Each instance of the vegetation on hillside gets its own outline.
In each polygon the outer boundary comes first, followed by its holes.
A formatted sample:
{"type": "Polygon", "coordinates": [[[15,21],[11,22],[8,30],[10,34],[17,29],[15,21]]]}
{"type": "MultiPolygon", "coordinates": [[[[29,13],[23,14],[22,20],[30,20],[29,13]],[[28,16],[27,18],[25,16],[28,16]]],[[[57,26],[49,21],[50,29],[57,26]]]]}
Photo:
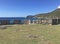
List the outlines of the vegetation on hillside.
{"type": "Polygon", "coordinates": [[[56,17],[54,18],[59,17],[60,17],[60,8],[58,9],[57,9],[49,13],[39,14],[35,15],[35,17],[52,17],[50,18],[56,17]]]}

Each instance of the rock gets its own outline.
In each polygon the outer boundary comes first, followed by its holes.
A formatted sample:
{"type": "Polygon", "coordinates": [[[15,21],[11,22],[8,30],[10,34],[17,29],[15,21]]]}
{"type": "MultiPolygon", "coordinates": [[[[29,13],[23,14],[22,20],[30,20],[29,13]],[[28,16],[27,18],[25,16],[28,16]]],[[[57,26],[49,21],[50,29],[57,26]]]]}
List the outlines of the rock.
{"type": "Polygon", "coordinates": [[[6,29],[8,27],[4,26],[0,26],[0,29],[6,29]]]}
{"type": "Polygon", "coordinates": [[[29,35],[28,38],[38,38],[38,36],[36,35],[29,35]]]}

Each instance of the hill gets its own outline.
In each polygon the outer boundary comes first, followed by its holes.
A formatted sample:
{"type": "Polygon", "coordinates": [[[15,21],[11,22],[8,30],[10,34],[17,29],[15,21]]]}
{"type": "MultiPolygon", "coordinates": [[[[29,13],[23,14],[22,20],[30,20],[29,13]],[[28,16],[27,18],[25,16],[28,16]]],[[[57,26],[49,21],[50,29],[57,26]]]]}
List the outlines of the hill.
{"type": "Polygon", "coordinates": [[[35,15],[35,17],[52,17],[50,18],[56,17],[60,17],[60,8],[57,9],[51,12],[47,13],[39,14],[35,15]]]}

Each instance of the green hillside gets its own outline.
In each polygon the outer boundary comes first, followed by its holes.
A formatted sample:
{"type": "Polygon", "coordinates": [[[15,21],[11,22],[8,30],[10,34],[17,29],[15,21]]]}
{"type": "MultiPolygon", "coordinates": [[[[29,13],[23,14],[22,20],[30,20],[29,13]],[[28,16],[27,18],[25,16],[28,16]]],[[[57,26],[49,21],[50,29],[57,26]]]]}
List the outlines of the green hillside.
{"type": "Polygon", "coordinates": [[[41,17],[60,17],[60,8],[57,9],[49,13],[38,14],[34,16],[41,17]]]}

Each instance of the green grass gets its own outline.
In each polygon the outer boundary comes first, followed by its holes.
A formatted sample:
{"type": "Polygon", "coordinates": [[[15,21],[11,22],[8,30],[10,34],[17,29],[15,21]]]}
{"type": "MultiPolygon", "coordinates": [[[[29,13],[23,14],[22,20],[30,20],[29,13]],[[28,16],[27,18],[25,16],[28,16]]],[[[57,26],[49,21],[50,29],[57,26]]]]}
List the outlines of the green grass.
{"type": "Polygon", "coordinates": [[[20,25],[9,27],[8,28],[3,30],[1,28],[0,31],[0,44],[60,44],[60,25],[39,25],[41,24],[37,25],[36,24],[34,25],[20,25]],[[29,35],[38,36],[36,38],[32,37],[29,37],[29,35]]]}

